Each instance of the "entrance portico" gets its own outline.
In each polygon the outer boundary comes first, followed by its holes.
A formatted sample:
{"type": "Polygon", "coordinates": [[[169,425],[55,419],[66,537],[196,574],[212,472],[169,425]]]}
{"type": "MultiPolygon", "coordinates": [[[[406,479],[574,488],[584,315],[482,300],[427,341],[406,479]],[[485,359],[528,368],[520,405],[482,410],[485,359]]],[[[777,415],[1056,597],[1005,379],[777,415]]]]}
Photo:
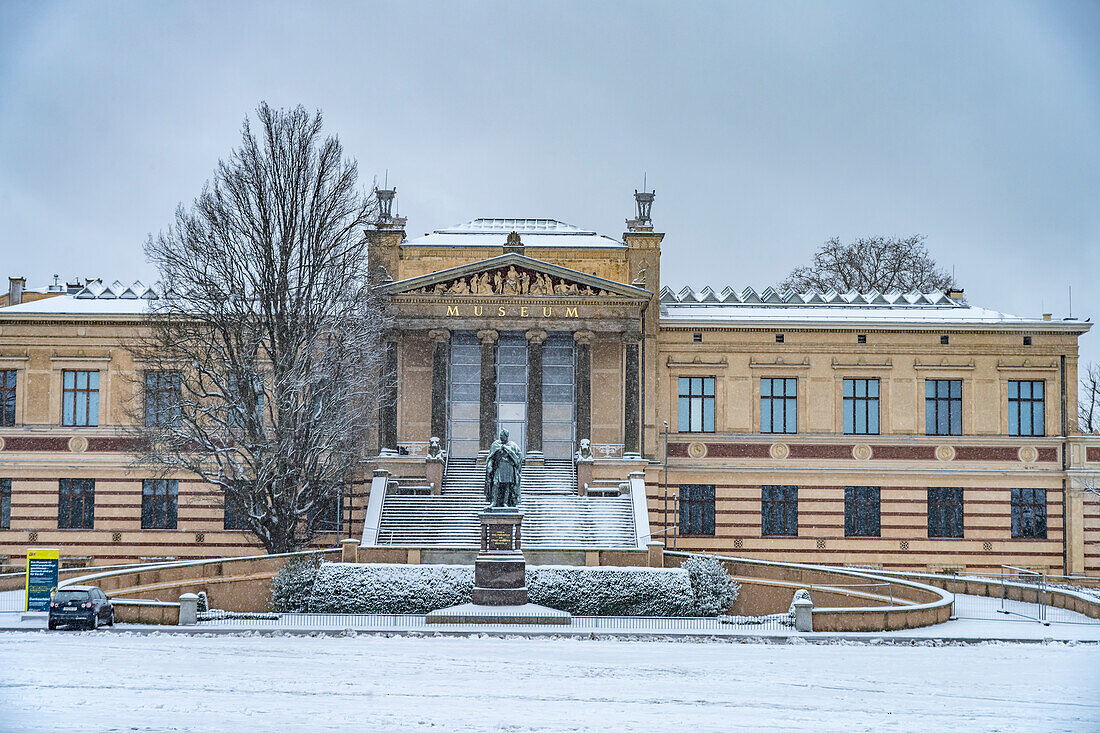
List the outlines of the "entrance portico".
{"type": "Polygon", "coordinates": [[[488,449],[501,427],[508,430],[530,460],[570,458],[579,440],[589,438],[605,456],[637,451],[641,416],[639,346],[643,316],[652,294],[642,287],[626,285],[512,252],[477,262],[391,283],[387,288],[394,306],[393,360],[387,360],[393,409],[382,414],[381,450],[416,453],[432,437],[438,437],[453,457],[471,458],[488,449]]]}

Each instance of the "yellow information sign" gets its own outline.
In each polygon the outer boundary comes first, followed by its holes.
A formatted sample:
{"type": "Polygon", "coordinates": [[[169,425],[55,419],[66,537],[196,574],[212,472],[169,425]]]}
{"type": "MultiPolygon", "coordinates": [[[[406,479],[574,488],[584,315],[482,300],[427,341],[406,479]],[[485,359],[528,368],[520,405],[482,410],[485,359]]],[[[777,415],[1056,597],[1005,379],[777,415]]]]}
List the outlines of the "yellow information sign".
{"type": "Polygon", "coordinates": [[[27,550],[26,578],[25,611],[49,611],[51,597],[58,587],[59,549],[45,549],[37,548],[27,550]]]}

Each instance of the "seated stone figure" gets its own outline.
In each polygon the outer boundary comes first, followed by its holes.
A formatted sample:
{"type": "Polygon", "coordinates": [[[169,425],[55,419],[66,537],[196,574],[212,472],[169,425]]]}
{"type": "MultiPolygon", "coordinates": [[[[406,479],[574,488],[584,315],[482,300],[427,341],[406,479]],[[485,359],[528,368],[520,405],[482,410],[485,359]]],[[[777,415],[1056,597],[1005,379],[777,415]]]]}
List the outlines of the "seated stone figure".
{"type": "Polygon", "coordinates": [[[519,445],[510,440],[508,431],[502,429],[498,440],[492,444],[486,462],[485,496],[491,508],[519,506],[520,498],[521,473],[523,462],[522,454],[519,445]]]}

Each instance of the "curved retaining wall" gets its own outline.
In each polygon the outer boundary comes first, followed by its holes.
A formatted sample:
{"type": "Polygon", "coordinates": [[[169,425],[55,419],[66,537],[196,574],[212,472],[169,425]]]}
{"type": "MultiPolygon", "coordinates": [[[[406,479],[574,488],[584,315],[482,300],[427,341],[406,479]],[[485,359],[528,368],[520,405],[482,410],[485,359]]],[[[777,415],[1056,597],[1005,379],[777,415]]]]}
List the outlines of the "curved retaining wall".
{"type": "Polygon", "coordinates": [[[254,611],[267,609],[272,579],[290,557],[319,555],[330,560],[339,560],[340,549],[307,552],[163,563],[130,568],[91,573],[62,581],[60,585],[96,585],[113,599],[159,601],[177,603],[182,593],[206,591],[211,606],[229,611],[254,611]]]}
{"type": "MultiPolygon", "coordinates": [[[[750,586],[754,592],[740,595],[730,613],[744,615],[761,615],[786,612],[796,590],[813,586],[833,586],[814,589],[813,627],[815,631],[849,632],[894,630],[929,626],[948,621],[953,612],[953,595],[943,589],[913,580],[884,576],[872,571],[718,556],[728,572],[744,586],[750,586]],[[836,586],[889,583],[890,588],[841,588],[836,586]]],[[[665,551],[665,566],[677,566],[693,553],[665,551]]]]}

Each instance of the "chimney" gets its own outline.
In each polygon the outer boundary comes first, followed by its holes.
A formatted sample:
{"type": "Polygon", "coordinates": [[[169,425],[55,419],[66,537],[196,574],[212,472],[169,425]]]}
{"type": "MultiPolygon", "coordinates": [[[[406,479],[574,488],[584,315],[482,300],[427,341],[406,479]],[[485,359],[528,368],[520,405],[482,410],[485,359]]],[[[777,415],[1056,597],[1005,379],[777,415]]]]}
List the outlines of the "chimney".
{"type": "Polygon", "coordinates": [[[964,296],[964,290],[961,288],[952,288],[947,290],[946,295],[949,298],[953,300],[961,300],[964,296]]]}
{"type": "Polygon", "coordinates": [[[25,278],[9,277],[9,284],[8,305],[17,305],[21,303],[24,289],[26,284],[25,278]]]}

